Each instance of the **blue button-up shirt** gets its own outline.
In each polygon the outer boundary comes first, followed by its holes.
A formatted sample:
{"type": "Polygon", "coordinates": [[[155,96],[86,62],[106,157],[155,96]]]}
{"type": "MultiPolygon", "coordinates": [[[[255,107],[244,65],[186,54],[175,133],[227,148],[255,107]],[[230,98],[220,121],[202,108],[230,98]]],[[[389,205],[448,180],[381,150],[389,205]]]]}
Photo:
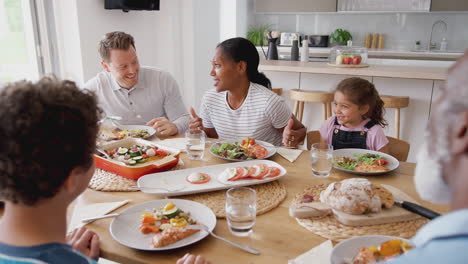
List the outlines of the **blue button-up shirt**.
{"type": "Polygon", "coordinates": [[[420,263],[429,264],[455,264],[468,263],[468,209],[462,209],[446,214],[435,219],[422,227],[412,240],[413,243],[416,247],[400,257],[388,260],[386,264],[420,263]]]}

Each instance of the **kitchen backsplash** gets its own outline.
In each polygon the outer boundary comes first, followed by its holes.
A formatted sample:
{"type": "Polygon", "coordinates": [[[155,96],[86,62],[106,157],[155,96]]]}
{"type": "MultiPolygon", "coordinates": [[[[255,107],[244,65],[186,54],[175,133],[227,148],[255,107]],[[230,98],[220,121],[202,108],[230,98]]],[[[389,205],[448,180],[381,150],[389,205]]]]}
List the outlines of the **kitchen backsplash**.
{"type": "Polygon", "coordinates": [[[350,31],[353,37],[353,44],[363,46],[366,33],[381,33],[385,34],[385,48],[389,49],[410,50],[414,49],[415,42],[419,40],[421,43],[421,48],[426,48],[429,40],[433,24],[439,20],[443,20],[447,25],[447,31],[438,24],[434,27],[432,39],[433,43],[439,44],[444,36],[448,43],[447,50],[452,51],[462,51],[468,48],[468,31],[466,27],[468,24],[468,12],[450,13],[437,12],[437,13],[336,13],[290,14],[251,14],[255,25],[264,24],[270,24],[273,30],[278,30],[282,32],[299,32],[303,34],[329,34],[339,27],[350,31]]]}

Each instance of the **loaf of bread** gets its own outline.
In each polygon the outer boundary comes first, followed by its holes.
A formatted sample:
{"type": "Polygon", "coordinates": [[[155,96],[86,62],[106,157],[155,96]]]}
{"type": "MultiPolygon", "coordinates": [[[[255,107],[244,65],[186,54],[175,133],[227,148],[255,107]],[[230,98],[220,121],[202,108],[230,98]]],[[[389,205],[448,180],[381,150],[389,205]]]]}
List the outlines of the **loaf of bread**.
{"type": "Polygon", "coordinates": [[[331,183],[320,195],[320,201],[326,204],[332,208],[346,213],[355,215],[362,214],[369,212],[380,212],[382,205],[382,201],[378,194],[374,189],[373,185],[369,180],[361,178],[352,178],[337,182],[331,183]]]}

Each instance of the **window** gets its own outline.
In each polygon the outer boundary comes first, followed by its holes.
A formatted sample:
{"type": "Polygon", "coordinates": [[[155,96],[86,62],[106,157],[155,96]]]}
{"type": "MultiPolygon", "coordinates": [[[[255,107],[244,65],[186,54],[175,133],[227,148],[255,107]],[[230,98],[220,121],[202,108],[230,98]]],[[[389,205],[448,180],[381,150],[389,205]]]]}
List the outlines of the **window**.
{"type": "Polygon", "coordinates": [[[34,80],[38,79],[44,72],[42,60],[38,53],[41,49],[38,41],[39,37],[39,32],[37,24],[37,9],[34,0],[0,0],[0,87],[6,83],[23,79],[34,80]]]}

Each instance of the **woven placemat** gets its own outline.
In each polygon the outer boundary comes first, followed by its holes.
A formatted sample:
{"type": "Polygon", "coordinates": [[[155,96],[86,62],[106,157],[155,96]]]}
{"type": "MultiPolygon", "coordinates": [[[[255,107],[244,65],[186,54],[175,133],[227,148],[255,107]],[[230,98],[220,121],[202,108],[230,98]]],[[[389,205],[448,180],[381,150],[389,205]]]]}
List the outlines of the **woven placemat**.
{"type": "MultiPolygon", "coordinates": [[[[274,181],[268,183],[251,186],[248,187],[256,190],[257,194],[257,215],[265,213],[277,207],[285,198],[287,193],[284,184],[278,181],[274,181]]],[[[215,214],[219,218],[226,218],[225,208],[225,204],[226,190],[221,190],[223,191],[218,191],[198,194],[186,195],[182,196],[178,196],[178,198],[190,200],[203,204],[210,208],[215,214]]]]}
{"type": "MultiPolygon", "coordinates": [[[[420,218],[415,220],[367,226],[346,226],[337,221],[333,215],[329,215],[321,218],[314,218],[302,219],[296,218],[297,222],[308,230],[320,236],[338,242],[352,237],[366,235],[370,235],[374,234],[379,235],[386,235],[407,238],[413,237],[420,227],[427,223],[427,219],[420,218]]],[[[321,185],[316,185],[306,188],[303,192],[296,195],[292,202],[292,205],[296,205],[300,203],[303,196],[307,194],[314,196],[314,201],[319,201],[320,192],[326,188],[329,184],[319,184],[321,185]]]]}
{"type": "MultiPolygon", "coordinates": [[[[130,187],[137,187],[137,182],[134,180],[128,179],[114,173],[110,172],[97,168],[96,168],[95,172],[92,178],[89,183],[88,187],[95,190],[100,191],[139,191],[137,190],[129,190],[130,187]]],[[[182,169],[184,165],[183,161],[179,158],[179,163],[174,167],[170,170],[177,170],[182,169]]]]}

